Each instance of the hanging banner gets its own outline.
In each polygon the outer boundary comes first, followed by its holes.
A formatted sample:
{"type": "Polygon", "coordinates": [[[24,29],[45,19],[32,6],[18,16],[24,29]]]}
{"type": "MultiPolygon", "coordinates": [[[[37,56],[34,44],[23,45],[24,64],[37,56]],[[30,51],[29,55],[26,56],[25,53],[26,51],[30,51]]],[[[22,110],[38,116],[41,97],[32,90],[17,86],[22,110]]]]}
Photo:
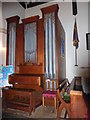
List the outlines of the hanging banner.
{"type": "Polygon", "coordinates": [[[73,34],[73,46],[75,46],[75,66],[77,66],[77,50],[79,46],[79,42],[78,35],[77,27],[76,18],[75,19],[74,27],[73,34]]]}

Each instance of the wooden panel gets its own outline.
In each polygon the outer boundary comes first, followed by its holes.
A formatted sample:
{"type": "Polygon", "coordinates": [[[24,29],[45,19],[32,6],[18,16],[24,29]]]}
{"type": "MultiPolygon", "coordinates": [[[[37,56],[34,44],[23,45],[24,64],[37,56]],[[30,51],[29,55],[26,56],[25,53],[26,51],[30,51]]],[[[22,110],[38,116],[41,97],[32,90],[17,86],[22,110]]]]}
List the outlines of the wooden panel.
{"type": "Polygon", "coordinates": [[[54,12],[58,12],[58,8],[59,10],[58,4],[56,4],[54,5],[49,6],[42,8],[41,9],[42,13],[44,14],[54,12]]]}
{"type": "Polygon", "coordinates": [[[85,101],[83,95],[82,91],[76,91],[72,90],[70,91],[71,103],[71,118],[84,118],[88,111],[85,101]]]}
{"type": "Polygon", "coordinates": [[[36,22],[39,18],[38,14],[37,16],[33,16],[28,18],[22,19],[22,21],[25,25],[26,24],[33,22],[36,22]]]}
{"type": "Polygon", "coordinates": [[[43,68],[42,65],[23,65],[19,66],[16,66],[16,70],[15,73],[20,74],[44,74],[43,68]]]}
{"type": "Polygon", "coordinates": [[[7,89],[9,90],[5,89],[2,89],[2,98],[6,100],[10,100],[13,99],[15,91],[11,90],[7,89]]]}
{"type": "Polygon", "coordinates": [[[41,78],[37,76],[30,76],[26,75],[28,76],[24,75],[26,76],[22,75],[16,75],[12,76],[14,75],[9,75],[9,82],[10,84],[19,83],[25,84],[38,85],[40,86],[41,84],[40,80],[41,82],[41,78]]]}
{"type": "Polygon", "coordinates": [[[45,105],[48,106],[54,106],[54,98],[45,98],[45,105]]]}
{"type": "MultiPolygon", "coordinates": [[[[57,64],[56,65],[56,71],[59,71],[57,73],[58,83],[61,83],[66,77],[66,52],[63,57],[61,54],[61,42],[63,39],[65,44],[65,33],[62,25],[59,19],[57,17],[56,22],[56,55],[57,59],[56,57],[56,63],[59,63],[57,64]]],[[[65,46],[66,46],[64,43],[64,49],[65,51],[65,46]]]]}
{"type": "Polygon", "coordinates": [[[16,57],[15,61],[16,65],[22,65],[24,62],[24,35],[23,24],[19,24],[17,28],[17,32],[16,43],[16,53],[15,57],[16,57]]]}
{"type": "MultiPolygon", "coordinates": [[[[29,112],[29,109],[30,109],[28,104],[28,106],[23,105],[19,105],[12,102],[8,102],[7,107],[8,108],[16,109],[24,111],[29,112]]],[[[29,114],[30,114],[31,113],[29,113],[29,114]]]]}
{"type": "Polygon", "coordinates": [[[33,89],[37,91],[41,91],[42,92],[43,91],[42,87],[36,86],[38,85],[26,84],[14,84],[14,86],[13,84],[14,88],[25,89],[30,90],[28,89],[33,89]]]}
{"type": "Polygon", "coordinates": [[[37,39],[38,37],[37,46],[37,61],[38,63],[42,63],[43,67],[43,72],[44,70],[44,52],[45,54],[44,49],[45,51],[44,46],[44,28],[43,24],[44,26],[43,21],[41,18],[38,22],[38,26],[37,30],[38,34],[37,39]]]}
{"type": "Polygon", "coordinates": [[[7,89],[9,90],[3,90],[3,93],[6,93],[4,92],[11,94],[11,97],[13,94],[13,98],[9,97],[11,98],[9,99],[4,96],[3,95],[4,99],[3,106],[3,108],[5,104],[6,106],[4,107],[10,108],[22,110],[27,111],[29,112],[29,116],[30,115],[32,111],[34,106],[33,99],[33,92],[19,90],[11,89],[13,90],[7,89]],[[26,99],[27,97],[27,101],[26,99]]]}
{"type": "Polygon", "coordinates": [[[9,23],[13,22],[17,22],[18,24],[20,17],[18,16],[11,16],[13,17],[6,18],[6,21],[9,23]]]}

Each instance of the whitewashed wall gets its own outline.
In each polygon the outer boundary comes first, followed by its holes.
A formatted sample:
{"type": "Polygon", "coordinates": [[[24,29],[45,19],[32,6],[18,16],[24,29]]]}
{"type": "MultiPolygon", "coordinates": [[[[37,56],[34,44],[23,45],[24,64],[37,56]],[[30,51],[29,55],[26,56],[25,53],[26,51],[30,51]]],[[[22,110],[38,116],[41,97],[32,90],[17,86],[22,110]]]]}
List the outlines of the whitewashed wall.
{"type": "Polygon", "coordinates": [[[7,28],[7,25],[5,19],[9,17],[17,15],[20,16],[21,19],[25,17],[25,10],[19,3],[15,2],[3,2],[2,6],[3,16],[3,27],[6,28],[7,28]]]}
{"type": "Polygon", "coordinates": [[[79,41],[79,47],[77,52],[78,66],[74,66],[75,64],[75,53],[74,48],[72,43],[73,37],[73,32],[74,20],[74,16],[72,14],[72,8],[71,3],[67,2],[69,3],[65,3],[59,4],[59,5],[61,9],[59,13],[59,16],[60,18],[66,33],[66,74],[67,78],[71,79],[70,80],[75,76],[79,76],[77,75],[83,76],[87,76],[87,69],[82,69],[82,67],[87,67],[88,65],[88,51],[86,49],[86,34],[88,31],[88,3],[83,2],[83,3],[81,2],[77,4],[78,12],[76,19],[77,19],[77,24],[79,39],[80,43],[79,41]]]}
{"type": "Polygon", "coordinates": [[[2,2],[0,2],[0,29],[2,25],[2,2]]]}
{"type": "MultiPolygon", "coordinates": [[[[90,3],[89,1],[88,8],[88,31],[90,34],[90,3]]],[[[89,49],[88,54],[89,65],[90,67],[90,51],[89,49]]]]}
{"type": "Polygon", "coordinates": [[[88,32],[90,32],[90,21],[89,23],[90,19],[90,1],[88,4],[88,32]]]}
{"type": "MultiPolygon", "coordinates": [[[[72,4],[69,2],[60,2],[56,3],[59,5],[59,10],[58,14],[59,18],[60,19],[65,31],[66,35],[66,77],[71,81],[73,77],[78,75],[83,76],[87,76],[87,69],[82,69],[82,67],[87,67],[88,65],[88,51],[86,49],[86,34],[88,31],[88,3],[86,2],[81,2],[77,4],[78,9],[77,22],[78,31],[79,37],[80,43],[79,41],[78,56],[78,66],[74,66],[75,64],[75,60],[74,56],[75,58],[74,48],[72,43],[73,35],[74,18],[74,16],[72,14],[72,4]]],[[[40,9],[41,8],[45,7],[43,6],[48,6],[52,4],[56,4],[53,2],[51,3],[46,4],[42,5],[37,6],[39,7],[30,8],[25,11],[25,17],[33,16],[38,14],[38,16],[39,14],[41,18],[42,16],[40,9]]]]}
{"type": "Polygon", "coordinates": [[[0,63],[2,63],[2,2],[0,2],[0,63]]]}

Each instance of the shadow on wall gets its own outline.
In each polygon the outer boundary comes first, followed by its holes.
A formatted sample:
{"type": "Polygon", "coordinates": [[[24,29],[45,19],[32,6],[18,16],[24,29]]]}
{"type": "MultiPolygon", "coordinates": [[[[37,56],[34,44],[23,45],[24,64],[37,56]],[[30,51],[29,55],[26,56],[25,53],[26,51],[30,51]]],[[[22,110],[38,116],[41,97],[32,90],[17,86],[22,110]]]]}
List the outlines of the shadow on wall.
{"type": "Polygon", "coordinates": [[[78,71],[79,73],[78,72],[79,76],[83,77],[87,78],[85,77],[90,77],[88,73],[88,69],[89,71],[88,67],[80,67],[78,71]]]}
{"type": "Polygon", "coordinates": [[[82,81],[82,85],[84,93],[87,93],[85,94],[90,93],[90,77],[88,78],[84,78],[83,76],[82,81]]]}
{"type": "Polygon", "coordinates": [[[76,68],[76,76],[81,76],[81,81],[83,82],[81,82],[83,90],[83,92],[87,94],[88,93],[90,93],[90,73],[89,75],[90,71],[90,67],[81,67],[77,70],[76,68]],[[77,73],[78,70],[79,73],[77,73]]]}

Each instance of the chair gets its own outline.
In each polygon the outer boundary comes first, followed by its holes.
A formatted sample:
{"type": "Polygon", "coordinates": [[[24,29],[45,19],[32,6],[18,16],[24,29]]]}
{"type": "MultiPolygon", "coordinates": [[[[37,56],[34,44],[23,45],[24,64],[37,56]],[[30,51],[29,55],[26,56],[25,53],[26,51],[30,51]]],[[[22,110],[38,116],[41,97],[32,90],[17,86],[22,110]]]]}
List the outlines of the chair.
{"type": "Polygon", "coordinates": [[[47,106],[54,106],[54,111],[56,111],[56,103],[57,99],[56,101],[57,95],[56,87],[57,83],[56,80],[52,80],[48,79],[45,81],[45,90],[42,95],[42,108],[44,112],[44,107],[47,106]]]}
{"type": "MultiPolygon", "coordinates": [[[[58,103],[60,103],[58,106],[57,113],[57,117],[60,117],[61,115],[61,111],[62,113],[63,108],[65,108],[67,113],[68,113],[68,117],[70,118],[70,112],[71,114],[70,110],[71,112],[70,101],[71,100],[67,101],[63,98],[63,92],[65,92],[66,87],[68,83],[68,81],[66,79],[65,81],[61,83],[59,88],[57,90],[57,98],[58,96],[57,100],[58,98],[58,103]]],[[[65,116],[66,118],[66,113],[65,116]]]]}

